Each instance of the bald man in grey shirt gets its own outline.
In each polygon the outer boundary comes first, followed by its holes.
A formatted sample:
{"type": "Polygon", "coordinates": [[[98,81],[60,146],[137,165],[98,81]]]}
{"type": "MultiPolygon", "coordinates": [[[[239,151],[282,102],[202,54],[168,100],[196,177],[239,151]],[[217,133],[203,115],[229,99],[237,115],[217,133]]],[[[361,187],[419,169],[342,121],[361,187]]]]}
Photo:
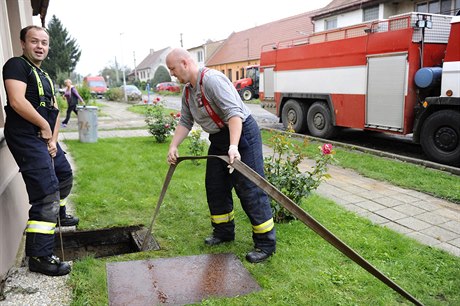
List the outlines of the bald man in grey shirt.
{"type": "MultiPolygon", "coordinates": [[[[175,164],[179,155],[178,148],[192,128],[196,121],[209,135],[210,145],[208,155],[228,155],[230,164],[236,159],[240,159],[260,175],[264,177],[264,168],[261,137],[259,127],[231,82],[225,75],[218,71],[206,68],[199,68],[189,53],[183,49],[174,49],[167,55],[166,62],[172,76],[176,77],[182,84],[186,84],[182,98],[181,118],[175,132],[168,151],[168,163],[175,164]]],[[[229,171],[228,166],[223,160],[213,158],[207,160],[205,184],[208,205],[210,210],[213,234],[205,240],[205,244],[211,246],[235,240],[235,227],[232,191],[234,187],[243,208],[251,222],[253,235],[254,249],[245,256],[250,263],[255,263],[263,261],[270,257],[276,250],[276,239],[275,230],[269,198],[261,189],[238,172],[229,171]]]]}

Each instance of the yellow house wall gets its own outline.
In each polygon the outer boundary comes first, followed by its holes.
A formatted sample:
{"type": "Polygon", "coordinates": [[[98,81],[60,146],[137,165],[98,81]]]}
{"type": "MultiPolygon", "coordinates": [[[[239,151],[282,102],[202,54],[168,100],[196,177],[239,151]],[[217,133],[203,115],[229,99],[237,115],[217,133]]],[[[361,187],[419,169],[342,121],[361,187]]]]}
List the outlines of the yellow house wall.
{"type": "Polygon", "coordinates": [[[259,65],[260,61],[257,59],[258,60],[246,61],[223,64],[211,66],[208,66],[208,68],[214,69],[222,72],[223,73],[233,82],[246,76],[242,76],[242,71],[244,71],[245,67],[252,65],[259,65]]]}

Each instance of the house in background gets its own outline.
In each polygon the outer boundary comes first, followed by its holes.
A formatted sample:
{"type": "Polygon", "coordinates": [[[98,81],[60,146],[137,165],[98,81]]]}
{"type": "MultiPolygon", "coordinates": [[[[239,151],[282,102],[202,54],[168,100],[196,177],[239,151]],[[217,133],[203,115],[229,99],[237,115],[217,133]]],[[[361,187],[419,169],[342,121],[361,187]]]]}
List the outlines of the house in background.
{"type": "Polygon", "coordinates": [[[137,75],[137,79],[142,82],[147,82],[153,79],[155,73],[159,66],[164,66],[167,70],[166,60],[166,56],[172,49],[169,47],[157,51],[151,49],[149,54],[141,61],[139,65],[136,66],[135,71],[137,75]]]}
{"type": "Polygon", "coordinates": [[[233,33],[223,42],[219,48],[206,62],[206,66],[220,71],[226,75],[231,81],[235,81],[241,78],[245,77],[245,67],[251,65],[255,65],[259,64],[261,48],[265,45],[273,44],[281,40],[290,40],[311,34],[313,31],[313,25],[310,16],[317,11],[312,11],[279,20],[239,32],[233,33]]]}
{"type": "Polygon", "coordinates": [[[391,0],[352,0],[334,0],[311,17],[315,26],[314,33],[318,32],[355,25],[368,22],[379,19],[386,19],[392,16],[412,12],[432,13],[437,14],[454,15],[460,8],[460,0],[432,0],[428,1],[404,0],[397,1],[391,0]]]}
{"type": "Polygon", "coordinates": [[[188,49],[194,59],[197,63],[199,67],[204,67],[207,61],[219,48],[225,41],[226,40],[221,40],[216,42],[210,41],[209,41],[204,44],[203,45],[191,48],[188,49]]]}

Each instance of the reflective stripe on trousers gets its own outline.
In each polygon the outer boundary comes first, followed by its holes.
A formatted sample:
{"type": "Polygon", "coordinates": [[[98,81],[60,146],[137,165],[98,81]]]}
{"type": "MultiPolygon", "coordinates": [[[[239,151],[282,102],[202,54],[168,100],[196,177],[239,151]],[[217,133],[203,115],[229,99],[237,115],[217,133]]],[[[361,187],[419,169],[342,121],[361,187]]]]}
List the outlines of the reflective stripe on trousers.
{"type": "Polygon", "coordinates": [[[28,233],[35,233],[48,234],[53,235],[55,231],[55,229],[56,223],[42,221],[38,221],[30,220],[27,222],[27,226],[25,231],[28,233]]]}

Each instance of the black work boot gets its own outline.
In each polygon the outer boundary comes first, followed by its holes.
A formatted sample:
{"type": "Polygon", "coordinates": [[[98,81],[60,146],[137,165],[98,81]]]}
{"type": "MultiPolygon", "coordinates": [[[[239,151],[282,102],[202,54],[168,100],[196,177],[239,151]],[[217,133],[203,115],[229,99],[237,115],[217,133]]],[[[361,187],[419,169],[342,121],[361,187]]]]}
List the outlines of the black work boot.
{"type": "Polygon", "coordinates": [[[227,238],[228,239],[220,238],[215,236],[206,237],[204,241],[206,245],[211,246],[217,245],[222,243],[229,242],[233,241],[235,239],[227,238]]]}
{"type": "Polygon", "coordinates": [[[79,218],[77,217],[71,216],[73,215],[66,214],[65,216],[61,216],[60,219],[60,225],[63,226],[74,226],[78,225],[79,221],[79,218]]]}
{"type": "Polygon", "coordinates": [[[35,257],[29,257],[29,270],[32,272],[36,272],[44,274],[50,276],[62,276],[67,274],[72,270],[69,264],[65,262],[61,262],[59,258],[53,254],[49,256],[35,257]]]}
{"type": "Polygon", "coordinates": [[[273,253],[268,253],[260,249],[256,248],[255,249],[247,254],[246,257],[247,260],[252,263],[258,263],[264,261],[270,257],[273,253]]]}

